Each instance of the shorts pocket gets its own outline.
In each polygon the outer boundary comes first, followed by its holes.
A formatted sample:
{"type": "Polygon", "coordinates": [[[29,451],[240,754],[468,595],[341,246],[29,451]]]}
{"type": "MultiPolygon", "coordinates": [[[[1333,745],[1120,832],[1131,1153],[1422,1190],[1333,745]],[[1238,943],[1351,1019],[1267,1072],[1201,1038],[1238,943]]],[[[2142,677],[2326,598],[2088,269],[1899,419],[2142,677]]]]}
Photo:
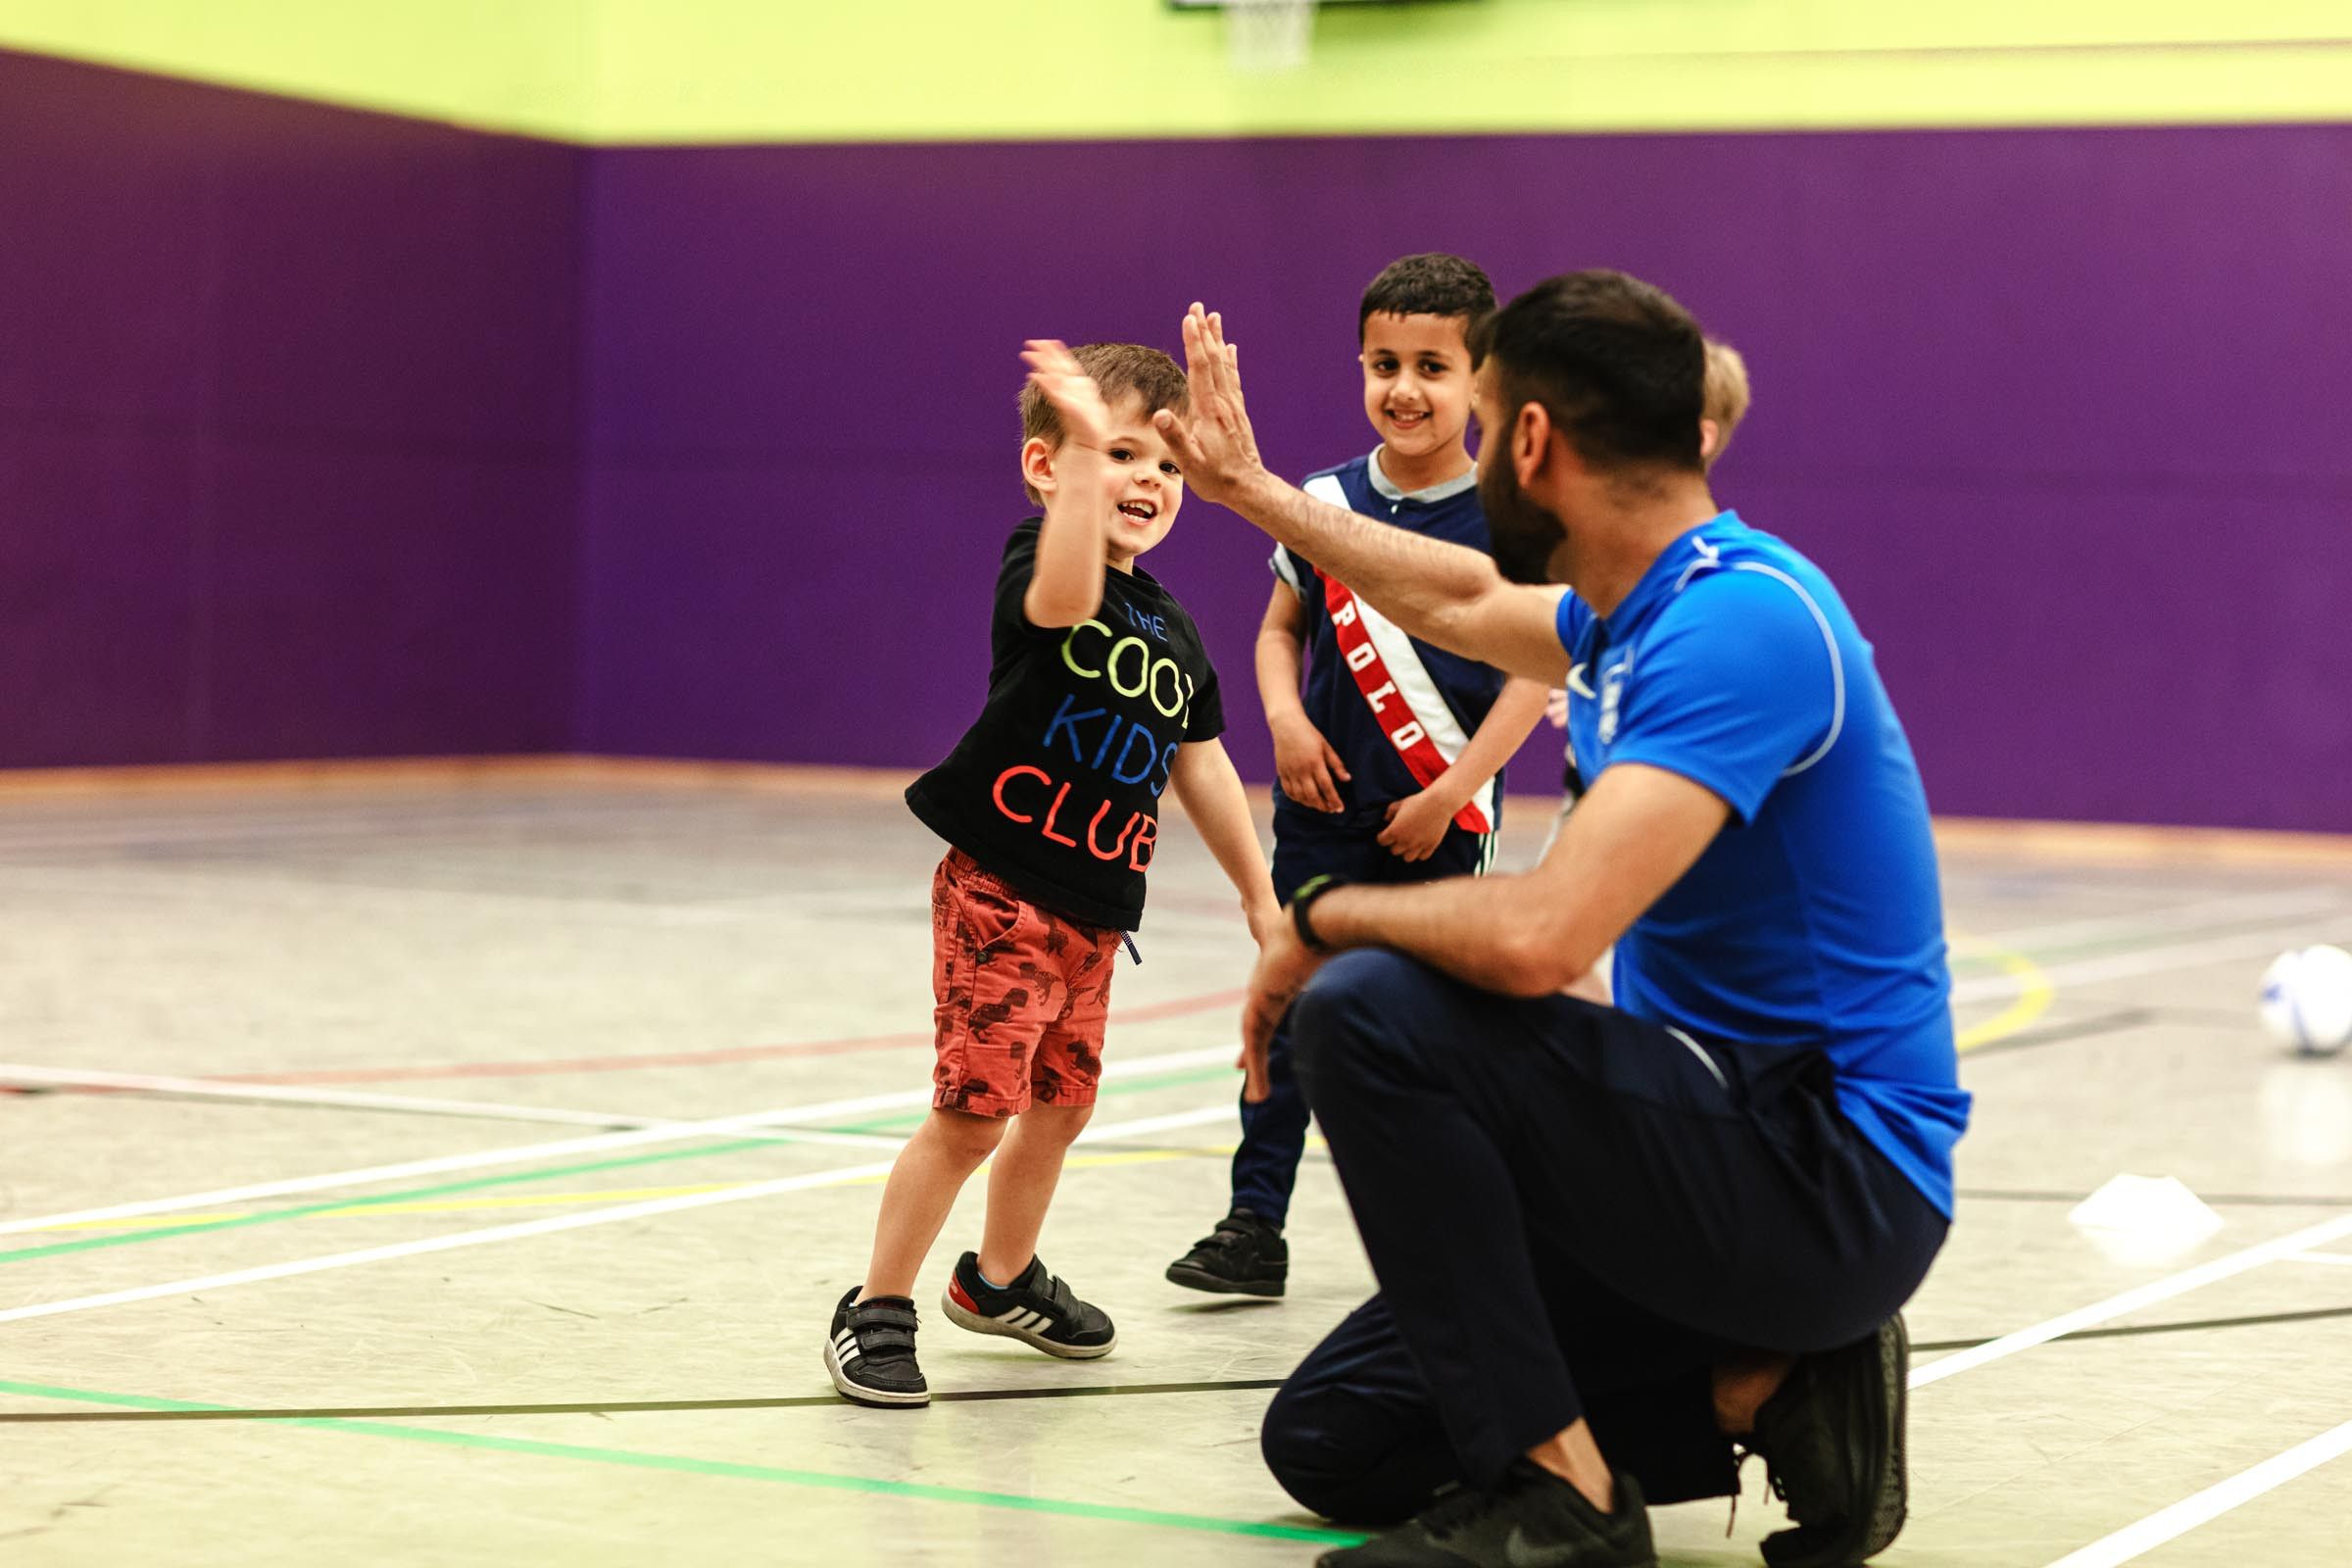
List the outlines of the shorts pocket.
{"type": "Polygon", "coordinates": [[[1008,941],[1018,928],[1024,906],[1019,900],[991,885],[969,880],[959,883],[959,917],[964,936],[976,956],[1008,941]]]}

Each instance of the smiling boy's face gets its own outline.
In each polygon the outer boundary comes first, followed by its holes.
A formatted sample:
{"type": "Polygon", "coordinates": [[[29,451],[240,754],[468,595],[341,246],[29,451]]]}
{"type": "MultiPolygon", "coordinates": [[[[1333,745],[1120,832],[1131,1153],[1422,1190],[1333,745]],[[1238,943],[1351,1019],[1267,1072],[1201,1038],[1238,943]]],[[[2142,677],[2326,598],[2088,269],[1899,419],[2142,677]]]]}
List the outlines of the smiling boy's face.
{"type": "Polygon", "coordinates": [[[1400,314],[1373,314],[1364,320],[1360,360],[1364,375],[1364,406],[1369,419],[1389,451],[1407,459],[1429,458],[1463,442],[1470,415],[1471,377],[1464,318],[1400,314]]]}
{"type": "MultiPolygon", "coordinates": [[[[1109,401],[1110,427],[1103,445],[1104,460],[1117,481],[1112,491],[1113,513],[1102,535],[1107,564],[1125,570],[1133,560],[1160,543],[1171,529],[1185,493],[1181,467],[1172,450],[1156,429],[1143,400],[1132,393],[1109,401]]],[[[1032,439],[1030,449],[1043,457],[1043,471],[1032,476],[1032,484],[1045,491],[1054,487],[1054,471],[1065,447],[1032,439]]]]}
{"type": "Polygon", "coordinates": [[[1110,404],[1111,429],[1105,455],[1121,479],[1114,492],[1114,520],[1105,537],[1106,553],[1114,564],[1131,561],[1162,541],[1172,527],[1184,494],[1182,470],[1173,451],[1156,429],[1141,399],[1127,396],[1110,404]]]}

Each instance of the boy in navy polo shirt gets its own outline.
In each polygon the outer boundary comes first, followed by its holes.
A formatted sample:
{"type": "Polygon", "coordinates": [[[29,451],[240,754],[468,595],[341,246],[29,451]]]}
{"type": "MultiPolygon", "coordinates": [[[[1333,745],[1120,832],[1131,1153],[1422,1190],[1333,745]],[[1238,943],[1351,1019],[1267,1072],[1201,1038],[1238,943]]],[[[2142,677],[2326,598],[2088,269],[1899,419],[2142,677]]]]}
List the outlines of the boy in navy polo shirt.
{"type": "MultiPolygon", "coordinates": [[[[1484,872],[1492,862],[1500,809],[1500,770],[1544,712],[1545,689],[1410,637],[1295,552],[1277,547],[1271,562],[1277,580],[1256,644],[1256,677],[1276,751],[1274,886],[1284,898],[1319,874],[1353,882],[1403,883],[1484,872]]],[[[1358,305],[1364,410],[1382,443],[1370,454],[1307,479],[1308,494],[1423,536],[1488,550],[1488,530],[1466,443],[1472,375],[1467,329],[1495,306],[1491,282],[1478,267],[1458,256],[1426,253],[1395,261],[1369,284],[1358,305]]],[[[1286,1031],[1273,1044],[1270,1099],[1241,1104],[1244,1138],[1233,1159],[1231,1212],[1165,1274],[1172,1283],[1201,1291],[1272,1298],[1285,1294],[1288,1258],[1283,1230],[1310,1117],[1291,1071],[1286,1031]]]]}

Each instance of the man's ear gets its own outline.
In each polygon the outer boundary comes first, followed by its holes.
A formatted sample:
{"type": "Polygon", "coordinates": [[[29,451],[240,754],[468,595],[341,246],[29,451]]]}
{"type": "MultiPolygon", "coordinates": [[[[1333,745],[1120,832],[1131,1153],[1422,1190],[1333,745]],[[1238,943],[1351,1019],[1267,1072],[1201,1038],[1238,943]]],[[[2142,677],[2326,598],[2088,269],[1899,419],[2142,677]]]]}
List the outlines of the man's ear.
{"type": "Polygon", "coordinates": [[[1024,442],[1021,452],[1021,467],[1024,480],[1041,495],[1051,494],[1055,488],[1054,464],[1055,449],[1043,438],[1032,437],[1024,442]]]}
{"type": "Polygon", "coordinates": [[[1510,453],[1516,478],[1522,490],[1531,487],[1549,457],[1554,432],[1548,410],[1542,403],[1531,401],[1521,405],[1513,420],[1510,453]]]}

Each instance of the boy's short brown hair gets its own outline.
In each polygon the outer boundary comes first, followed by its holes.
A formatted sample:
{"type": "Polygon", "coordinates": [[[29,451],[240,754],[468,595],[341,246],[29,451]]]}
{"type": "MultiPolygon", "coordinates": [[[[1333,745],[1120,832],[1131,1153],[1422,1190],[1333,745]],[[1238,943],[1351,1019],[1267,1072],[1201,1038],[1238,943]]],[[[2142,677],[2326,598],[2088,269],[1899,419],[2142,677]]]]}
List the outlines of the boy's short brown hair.
{"type": "Polygon", "coordinates": [[[1426,315],[1462,319],[1466,325],[1494,312],[1496,302],[1492,283],[1482,269],[1465,258],[1448,253],[1419,253],[1391,262],[1367,286],[1359,301],[1358,339],[1360,345],[1366,323],[1374,314],[1400,316],[1426,315]]]}
{"type": "MultiPolygon", "coordinates": [[[[1189,385],[1184,371],[1167,353],[1144,345],[1128,343],[1088,343],[1072,349],[1073,356],[1097,385],[1106,405],[1114,409],[1129,398],[1139,401],[1146,418],[1164,409],[1180,414],[1189,413],[1189,385]]],[[[1019,398],[1024,442],[1041,439],[1055,451],[1065,437],[1056,410],[1030,384],[1024,382],[1019,398]]],[[[1043,498],[1033,487],[1024,486],[1031,504],[1043,505],[1043,498]]]]}
{"type": "Polygon", "coordinates": [[[1706,458],[1709,468],[1728,447],[1734,431],[1749,410],[1752,394],[1743,357],[1731,345],[1709,338],[1705,343],[1706,356],[1703,388],[1702,417],[1715,423],[1717,430],[1716,444],[1706,458]]]}

